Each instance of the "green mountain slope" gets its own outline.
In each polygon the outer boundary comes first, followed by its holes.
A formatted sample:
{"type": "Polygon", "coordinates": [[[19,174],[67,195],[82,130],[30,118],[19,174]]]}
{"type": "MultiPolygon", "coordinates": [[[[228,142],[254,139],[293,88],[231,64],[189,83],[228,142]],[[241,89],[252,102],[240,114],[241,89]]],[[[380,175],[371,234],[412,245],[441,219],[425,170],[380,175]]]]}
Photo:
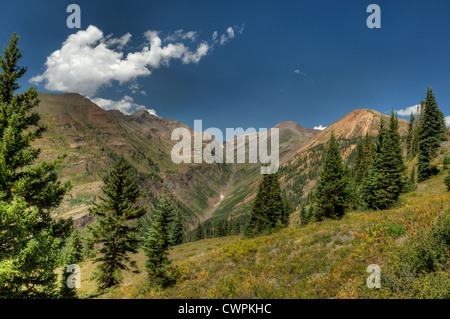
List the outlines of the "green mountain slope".
{"type": "Polygon", "coordinates": [[[188,227],[193,227],[213,205],[221,189],[231,173],[231,167],[226,165],[208,164],[176,164],[172,161],[170,153],[175,142],[170,139],[172,129],[179,127],[191,128],[180,122],[155,116],[145,111],[141,111],[131,115],[125,115],[118,111],[105,111],[89,100],[77,94],[52,94],[40,93],[41,102],[37,110],[48,127],[43,139],[37,141],[36,145],[42,148],[42,158],[51,158],[62,152],[67,154],[61,173],[63,180],[70,180],[75,186],[57,212],[66,217],[74,217],[78,225],[83,226],[92,220],[87,209],[92,201],[100,192],[101,179],[121,153],[137,170],[139,181],[145,193],[144,202],[151,204],[157,194],[161,192],[164,183],[168,184],[177,201],[177,206],[185,215],[188,227]]]}
{"type": "MultiPolygon", "coordinates": [[[[428,233],[440,214],[450,214],[450,194],[442,181],[448,171],[444,171],[430,180],[419,184],[416,191],[403,195],[399,206],[393,209],[377,211],[349,211],[341,220],[327,220],[302,226],[295,224],[296,216],[291,216],[291,226],[273,234],[252,239],[244,239],[234,236],[202,240],[174,247],[171,256],[181,270],[181,280],[173,287],[161,290],[152,289],[146,285],[144,264],[145,258],[141,252],[134,256],[144,273],[137,275],[126,273],[124,284],[98,297],[103,298],[396,298],[441,297],[450,296],[450,274],[438,272],[423,276],[398,275],[399,279],[414,281],[413,290],[397,290],[391,266],[404,253],[414,246],[423,233],[428,233]],[[365,285],[368,277],[367,266],[374,264],[381,266],[382,289],[370,289],[365,285]],[[435,277],[444,280],[441,282],[431,281],[435,277]]],[[[87,279],[93,267],[89,260],[82,264],[83,281],[80,296],[91,296],[95,294],[95,285],[87,279]]],[[[436,160],[441,170],[444,156],[449,154],[449,147],[445,145],[445,152],[436,160]]]]}

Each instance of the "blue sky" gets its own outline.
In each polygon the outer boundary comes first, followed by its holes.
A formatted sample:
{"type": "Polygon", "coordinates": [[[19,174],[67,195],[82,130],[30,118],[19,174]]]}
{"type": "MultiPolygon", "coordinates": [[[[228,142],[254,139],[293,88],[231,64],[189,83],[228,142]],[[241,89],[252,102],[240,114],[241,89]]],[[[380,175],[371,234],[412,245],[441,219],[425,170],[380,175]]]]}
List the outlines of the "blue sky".
{"type": "Polygon", "coordinates": [[[283,121],[294,121],[306,127],[330,124],[356,108],[371,108],[387,114],[392,108],[399,110],[415,105],[425,98],[427,87],[432,87],[440,108],[447,117],[450,113],[450,2],[446,0],[415,1],[411,0],[273,1],[78,1],[19,1],[4,3],[0,12],[0,39],[4,44],[13,31],[19,34],[24,56],[20,63],[29,67],[22,84],[25,89],[32,83],[42,92],[80,92],[107,108],[117,107],[129,112],[144,108],[153,110],[160,116],[179,120],[192,127],[194,119],[202,119],[204,127],[217,127],[270,128],[283,121]],[[381,9],[381,29],[369,29],[366,25],[367,5],[377,3],[381,9]],[[81,7],[81,29],[68,29],[66,8],[72,2],[81,7]],[[151,49],[158,39],[161,43],[161,51],[145,52],[151,49]],[[58,50],[60,55],[51,59],[52,68],[45,64],[50,55],[58,50]]]}

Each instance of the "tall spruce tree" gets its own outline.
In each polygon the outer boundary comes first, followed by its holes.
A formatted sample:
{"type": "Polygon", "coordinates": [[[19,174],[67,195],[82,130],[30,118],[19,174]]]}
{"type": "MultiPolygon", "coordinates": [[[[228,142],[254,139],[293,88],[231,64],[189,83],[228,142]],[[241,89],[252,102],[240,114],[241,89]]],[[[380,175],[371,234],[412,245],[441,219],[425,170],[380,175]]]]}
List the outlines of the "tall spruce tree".
{"type": "Polygon", "coordinates": [[[369,170],[362,189],[363,200],[369,208],[376,209],[384,209],[392,206],[398,199],[402,191],[403,185],[403,174],[405,170],[403,159],[400,137],[398,130],[398,119],[392,110],[388,127],[386,129],[383,118],[380,122],[380,129],[377,138],[377,142],[375,154],[375,158],[372,165],[369,170]]]}
{"type": "Polygon", "coordinates": [[[195,229],[194,231],[192,240],[195,241],[201,240],[205,238],[203,228],[201,223],[199,223],[195,229]]]}
{"type": "Polygon", "coordinates": [[[261,234],[269,233],[277,229],[287,226],[289,217],[284,200],[282,198],[280,185],[277,172],[274,174],[265,174],[259,186],[259,189],[253,204],[251,215],[248,223],[244,231],[245,236],[250,237],[261,234]]]}
{"type": "Polygon", "coordinates": [[[154,212],[152,225],[148,232],[144,241],[144,251],[147,258],[146,267],[150,283],[166,287],[174,283],[176,273],[171,261],[169,258],[169,252],[171,248],[171,243],[169,233],[169,226],[173,213],[173,208],[170,194],[167,188],[164,188],[163,194],[157,203],[154,212]]]}
{"type": "Polygon", "coordinates": [[[328,146],[325,155],[324,165],[320,174],[320,177],[315,194],[316,199],[315,206],[316,208],[315,215],[318,220],[325,218],[338,218],[344,215],[347,202],[348,190],[348,179],[342,159],[339,147],[334,135],[334,132],[332,132],[328,146]]]}
{"type": "Polygon", "coordinates": [[[239,220],[235,220],[235,222],[233,219],[231,231],[231,235],[239,235],[241,232],[239,220]]]}
{"type": "Polygon", "coordinates": [[[32,147],[31,143],[41,137],[46,128],[41,122],[39,114],[34,109],[39,105],[38,93],[32,86],[23,93],[15,94],[20,87],[18,82],[26,72],[26,68],[17,64],[23,53],[18,46],[19,37],[14,33],[9,40],[0,59],[0,230],[0,298],[48,298],[57,296],[57,277],[54,271],[56,267],[64,240],[69,234],[72,221],[53,218],[51,214],[54,208],[58,207],[66,193],[71,187],[69,183],[62,185],[58,180],[57,170],[61,165],[63,155],[49,162],[37,160],[40,154],[40,149],[32,147]]]}
{"type": "Polygon", "coordinates": [[[66,271],[68,265],[81,263],[83,260],[83,247],[82,242],[81,235],[77,228],[78,227],[74,227],[70,236],[68,240],[67,246],[64,258],[64,266],[62,270],[62,276],[59,293],[60,298],[68,299],[72,299],[77,298],[77,294],[75,288],[69,288],[67,285],[67,279],[71,274],[66,271]]]}
{"type": "Polygon", "coordinates": [[[184,223],[183,218],[180,212],[178,211],[177,211],[174,222],[171,235],[171,243],[174,247],[175,245],[179,245],[183,242],[184,236],[184,229],[183,225],[184,223]]]}
{"type": "Polygon", "coordinates": [[[101,188],[106,197],[99,195],[100,203],[95,203],[90,212],[98,219],[93,226],[89,226],[89,231],[92,235],[93,241],[102,246],[100,250],[101,255],[93,260],[97,263],[100,263],[95,272],[95,277],[100,290],[103,290],[119,284],[122,280],[121,270],[129,270],[136,271],[137,269],[135,261],[131,259],[129,253],[136,253],[140,241],[138,237],[140,230],[140,226],[136,224],[136,219],[142,216],[146,213],[145,207],[138,206],[137,202],[141,196],[134,169],[121,155],[110,171],[103,179],[104,184],[101,188]]]}
{"type": "Polygon", "coordinates": [[[358,142],[356,148],[356,153],[354,165],[353,170],[353,174],[352,174],[355,180],[356,181],[360,179],[360,173],[362,169],[363,154],[364,146],[364,141],[362,140],[358,142]]]}
{"type": "Polygon", "coordinates": [[[424,109],[423,115],[421,119],[419,141],[419,151],[417,179],[420,182],[429,178],[436,172],[436,168],[431,167],[430,162],[436,155],[438,149],[443,138],[442,129],[443,117],[443,113],[438,109],[438,105],[435,99],[432,89],[428,88],[424,109]]]}
{"type": "Polygon", "coordinates": [[[413,143],[414,131],[415,121],[415,117],[413,113],[411,111],[410,119],[408,127],[408,130],[406,138],[406,145],[407,157],[414,157],[413,143]]]}
{"type": "Polygon", "coordinates": [[[411,143],[412,157],[416,157],[419,152],[419,140],[421,125],[422,120],[424,111],[424,101],[421,101],[419,105],[417,107],[417,113],[415,117],[413,131],[413,135],[411,143]]]}
{"type": "Polygon", "coordinates": [[[373,160],[373,145],[372,138],[366,133],[365,139],[358,143],[357,152],[357,162],[358,164],[355,168],[354,179],[357,185],[361,184],[365,177],[373,160]]]}
{"type": "Polygon", "coordinates": [[[223,220],[220,220],[215,223],[214,232],[214,236],[217,237],[221,237],[226,236],[226,226],[224,224],[223,220]]]}

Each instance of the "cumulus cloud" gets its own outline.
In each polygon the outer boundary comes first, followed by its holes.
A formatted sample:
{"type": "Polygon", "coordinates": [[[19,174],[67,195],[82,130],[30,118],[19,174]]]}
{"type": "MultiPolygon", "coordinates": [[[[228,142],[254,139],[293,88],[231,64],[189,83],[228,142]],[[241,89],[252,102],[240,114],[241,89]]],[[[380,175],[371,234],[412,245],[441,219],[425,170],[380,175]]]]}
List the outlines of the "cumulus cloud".
{"type": "Polygon", "coordinates": [[[443,119],[445,119],[446,127],[450,127],[450,116],[447,116],[443,119]]]}
{"type": "Polygon", "coordinates": [[[131,38],[132,35],[130,33],[126,33],[126,34],[119,38],[112,38],[112,36],[110,34],[106,39],[106,44],[109,46],[117,46],[117,49],[121,50],[124,48],[131,38]]]}
{"type": "Polygon", "coordinates": [[[222,34],[220,40],[220,44],[222,45],[224,44],[235,37],[234,30],[232,27],[230,27],[226,30],[226,34],[222,34]]]}
{"type": "MultiPolygon", "coordinates": [[[[139,77],[151,75],[153,70],[163,66],[168,66],[171,60],[180,60],[183,64],[198,63],[207,54],[218,39],[213,40],[213,43],[202,41],[193,49],[183,43],[182,40],[196,40],[197,32],[193,31],[185,32],[181,30],[176,31],[163,41],[157,31],[148,31],[144,33],[145,42],[141,51],[125,53],[121,50],[127,45],[132,35],[128,33],[119,38],[104,35],[100,29],[92,25],[85,30],[81,30],[69,36],[59,49],[48,56],[45,65],[45,71],[41,74],[34,77],[29,81],[35,84],[44,83],[46,89],[54,91],[75,92],[88,96],[94,96],[101,87],[110,85],[115,81],[121,84],[134,81],[139,77]]],[[[235,37],[233,28],[229,27],[225,34],[225,42],[235,37]]]]}
{"type": "Polygon", "coordinates": [[[150,109],[143,105],[138,105],[140,104],[135,103],[133,98],[129,96],[125,95],[121,100],[117,101],[101,98],[95,98],[91,99],[93,103],[97,104],[100,107],[105,110],[118,110],[127,115],[132,114],[140,110],[145,110],[151,114],[157,116],[155,109],[150,109]]]}
{"type": "Polygon", "coordinates": [[[397,110],[394,111],[400,116],[410,116],[411,113],[416,114],[418,113],[418,108],[419,110],[420,105],[416,105],[408,107],[407,107],[403,109],[397,110]]]}
{"type": "Polygon", "coordinates": [[[315,126],[314,129],[317,130],[323,130],[328,126],[324,126],[320,125],[319,126],[315,126]]]}

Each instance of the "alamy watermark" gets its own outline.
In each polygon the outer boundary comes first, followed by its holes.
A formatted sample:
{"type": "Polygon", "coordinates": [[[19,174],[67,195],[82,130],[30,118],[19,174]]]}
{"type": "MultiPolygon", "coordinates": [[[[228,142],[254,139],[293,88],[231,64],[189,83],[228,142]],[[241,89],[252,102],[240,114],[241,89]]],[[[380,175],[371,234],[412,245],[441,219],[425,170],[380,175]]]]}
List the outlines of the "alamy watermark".
{"type": "Polygon", "coordinates": [[[81,28],[81,9],[79,5],[75,4],[71,4],[67,6],[66,11],[68,13],[72,13],[67,17],[66,24],[69,29],[70,28],[81,28]]]}
{"type": "Polygon", "coordinates": [[[67,277],[66,284],[69,289],[77,288],[77,289],[81,288],[81,270],[78,264],[72,264],[67,266],[66,272],[71,274],[67,277]]]}
{"type": "Polygon", "coordinates": [[[274,128],[268,130],[260,128],[258,133],[254,128],[249,128],[245,130],[242,128],[226,128],[226,143],[222,143],[224,135],[220,129],[212,127],[202,131],[202,120],[194,120],[194,133],[186,128],[178,128],[174,129],[171,135],[171,140],[180,141],[173,146],[171,153],[171,157],[174,163],[246,163],[261,163],[261,174],[273,174],[277,172],[279,167],[279,128],[274,128]],[[211,141],[206,145],[204,145],[205,141],[211,141]],[[270,147],[270,155],[268,150],[270,147]]]}
{"type": "Polygon", "coordinates": [[[372,264],[367,267],[366,271],[372,274],[367,278],[366,283],[368,288],[370,289],[377,288],[381,288],[381,269],[379,265],[375,264],[372,264]]]}

